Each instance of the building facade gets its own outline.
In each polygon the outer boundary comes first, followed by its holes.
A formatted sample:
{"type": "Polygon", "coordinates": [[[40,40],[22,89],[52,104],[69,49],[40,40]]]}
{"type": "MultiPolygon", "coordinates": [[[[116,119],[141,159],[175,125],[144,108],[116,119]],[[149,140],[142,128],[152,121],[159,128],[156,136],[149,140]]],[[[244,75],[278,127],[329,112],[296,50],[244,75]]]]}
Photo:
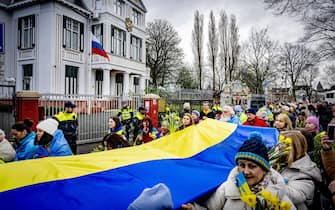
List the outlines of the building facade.
{"type": "Polygon", "coordinates": [[[145,86],[150,74],[145,64],[145,19],[146,9],[141,0],[63,0],[36,1],[28,0],[0,0],[0,32],[2,39],[0,43],[0,80],[15,80],[16,90],[30,90],[45,93],[73,95],[89,94],[118,96],[144,93],[145,86]],[[93,33],[101,43],[109,56],[109,60],[97,55],[91,55],[91,33],[93,33]]]}

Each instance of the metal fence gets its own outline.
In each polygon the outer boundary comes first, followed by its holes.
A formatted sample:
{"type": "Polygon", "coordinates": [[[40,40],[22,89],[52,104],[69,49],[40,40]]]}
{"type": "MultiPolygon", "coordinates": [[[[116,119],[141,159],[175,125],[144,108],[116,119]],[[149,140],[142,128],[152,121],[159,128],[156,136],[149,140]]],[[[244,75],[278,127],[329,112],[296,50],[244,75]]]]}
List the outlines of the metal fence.
{"type": "Polygon", "coordinates": [[[79,129],[78,127],[79,139],[78,144],[84,144],[97,142],[102,140],[102,137],[107,133],[108,129],[108,121],[109,117],[117,114],[120,110],[123,102],[127,101],[129,105],[135,112],[143,102],[142,96],[131,96],[125,97],[121,96],[117,97],[106,96],[84,95],[66,95],[68,96],[53,94],[43,94],[39,100],[39,110],[41,119],[49,118],[53,116],[64,109],[64,105],[65,101],[70,101],[76,105],[75,111],[78,115],[79,129]]]}
{"type": "Polygon", "coordinates": [[[1,82],[0,87],[0,129],[4,130],[7,136],[11,135],[10,134],[10,130],[11,126],[15,123],[15,85],[7,84],[2,84],[1,82]]]}

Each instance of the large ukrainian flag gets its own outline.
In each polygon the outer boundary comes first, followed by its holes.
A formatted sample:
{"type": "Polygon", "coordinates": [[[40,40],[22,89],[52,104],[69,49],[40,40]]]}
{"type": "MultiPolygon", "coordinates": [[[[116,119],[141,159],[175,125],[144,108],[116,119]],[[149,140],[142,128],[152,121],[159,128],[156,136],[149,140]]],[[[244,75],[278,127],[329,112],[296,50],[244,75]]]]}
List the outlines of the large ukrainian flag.
{"type": "Polygon", "coordinates": [[[235,166],[234,157],[239,147],[251,131],[258,131],[262,133],[269,146],[273,145],[277,142],[278,133],[275,129],[241,126],[208,119],[195,126],[190,127],[155,141],[139,146],[97,153],[65,157],[57,157],[23,161],[0,165],[0,209],[7,210],[43,209],[54,210],[70,210],[115,209],[120,210],[127,209],[128,205],[141,193],[144,188],[151,187],[158,183],[163,183],[170,188],[175,208],[179,208],[182,204],[193,200],[213,190],[221,183],[225,181],[230,170],[235,166]]]}

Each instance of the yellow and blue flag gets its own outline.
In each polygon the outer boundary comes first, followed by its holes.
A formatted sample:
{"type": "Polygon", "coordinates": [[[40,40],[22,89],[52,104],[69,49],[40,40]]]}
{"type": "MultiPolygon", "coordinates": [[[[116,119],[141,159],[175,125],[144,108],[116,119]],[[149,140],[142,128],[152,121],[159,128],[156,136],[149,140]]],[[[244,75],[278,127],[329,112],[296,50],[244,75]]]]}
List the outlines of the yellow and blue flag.
{"type": "Polygon", "coordinates": [[[26,209],[70,210],[75,209],[85,210],[98,209],[127,209],[128,205],[140,195],[143,189],[153,186],[159,183],[164,183],[170,190],[175,208],[179,208],[182,204],[194,200],[218,187],[221,183],[225,181],[230,171],[235,165],[234,157],[238,149],[252,131],[260,131],[270,147],[277,143],[278,131],[272,128],[262,128],[232,124],[208,119],[199,124],[191,126],[183,130],[143,145],[90,154],[62,157],[50,157],[39,159],[21,161],[0,165],[0,197],[1,209],[21,210],[26,209]]]}

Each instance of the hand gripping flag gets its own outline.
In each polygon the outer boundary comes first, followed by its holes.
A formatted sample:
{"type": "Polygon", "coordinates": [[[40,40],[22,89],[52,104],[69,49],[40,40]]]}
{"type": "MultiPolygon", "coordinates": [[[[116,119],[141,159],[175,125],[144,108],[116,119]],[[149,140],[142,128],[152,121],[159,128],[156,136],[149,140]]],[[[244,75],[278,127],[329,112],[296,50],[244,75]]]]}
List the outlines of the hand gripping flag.
{"type": "MultiPolygon", "coordinates": [[[[264,128],[232,124],[211,119],[207,119],[196,125],[191,126],[183,130],[142,145],[88,154],[63,157],[48,157],[39,159],[14,162],[0,165],[0,209],[22,210],[27,209],[70,210],[113,209],[120,210],[126,209],[141,193],[145,188],[149,188],[161,182],[168,187],[171,193],[174,208],[178,209],[183,204],[194,200],[216,189],[220,184],[226,180],[231,169],[236,166],[235,155],[243,142],[247,139],[250,132],[255,131],[261,132],[269,148],[277,143],[278,131],[273,128],[264,128]]],[[[246,183],[242,181],[240,186],[246,183]]]]}
{"type": "Polygon", "coordinates": [[[92,49],[92,54],[96,54],[104,57],[109,61],[109,57],[103,48],[103,47],[99,40],[91,33],[92,47],[91,45],[92,49]]]}

